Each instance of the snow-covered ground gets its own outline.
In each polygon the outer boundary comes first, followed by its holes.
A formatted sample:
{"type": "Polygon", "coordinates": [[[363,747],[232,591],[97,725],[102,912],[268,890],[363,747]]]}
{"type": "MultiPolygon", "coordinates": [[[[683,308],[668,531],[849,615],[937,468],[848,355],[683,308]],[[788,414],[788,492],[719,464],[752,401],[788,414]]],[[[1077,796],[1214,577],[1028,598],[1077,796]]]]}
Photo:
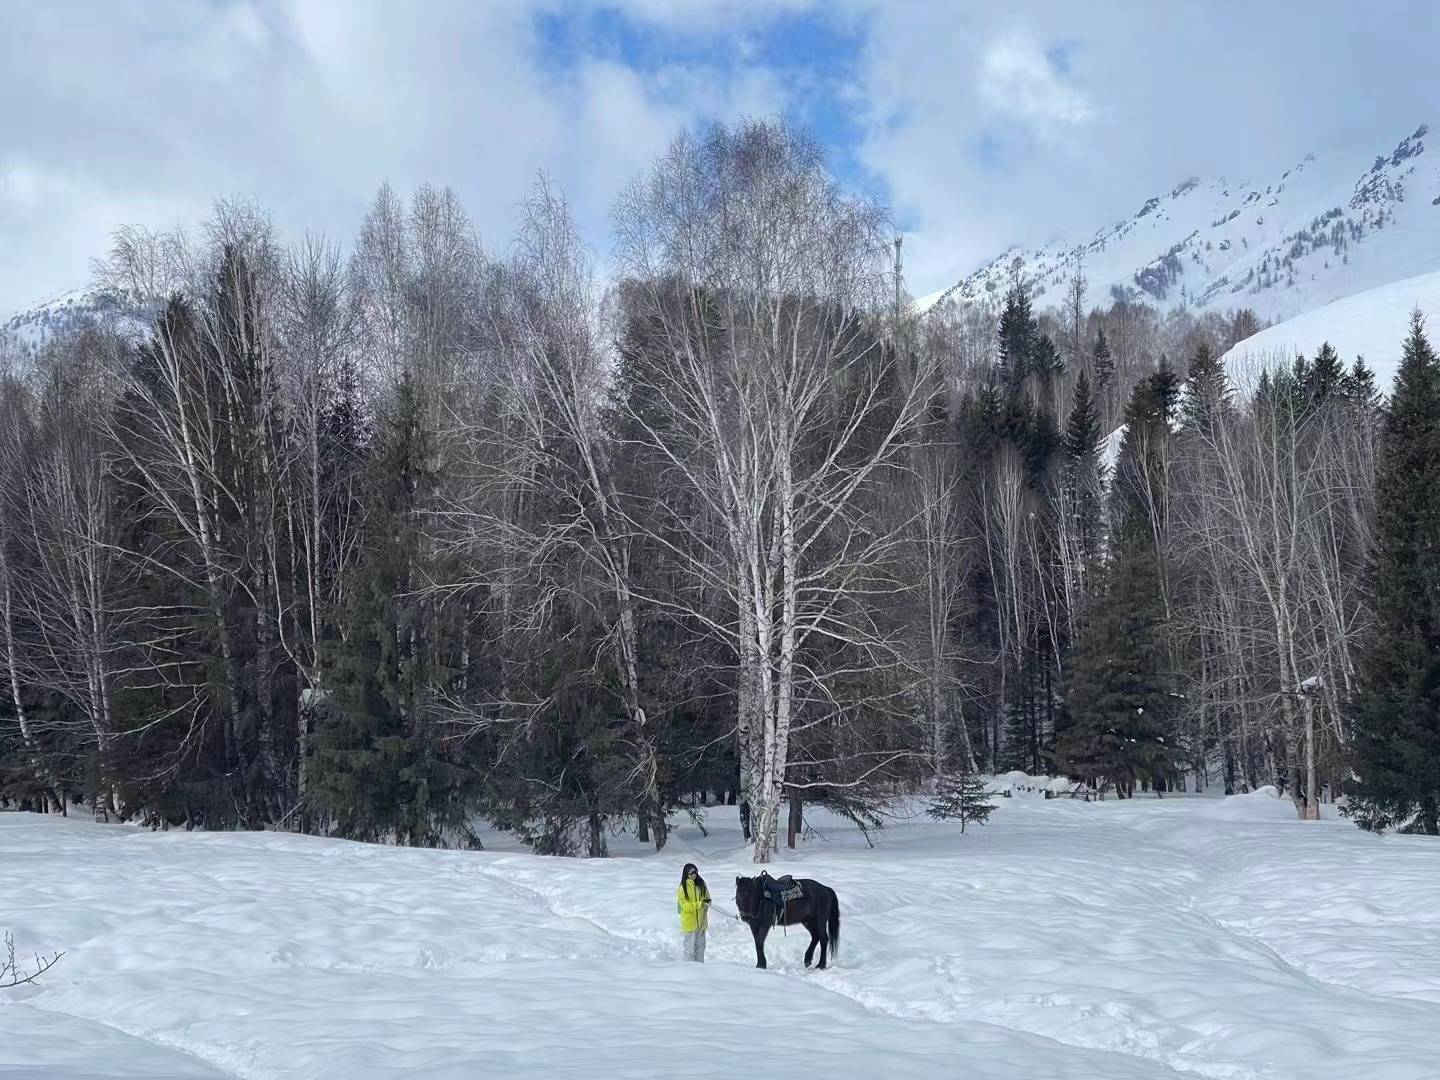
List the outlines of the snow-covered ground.
{"type": "Polygon", "coordinates": [[[870,850],[855,831],[834,820],[777,869],[819,878],[837,889],[844,914],[837,970],[803,970],[804,933],[772,936],[769,971],[755,971],[748,930],[717,917],[704,967],[680,962],[672,893],[683,861],[697,860],[727,911],[736,873],[750,873],[732,810],[711,811],[706,837],[687,822],[664,853],[579,862],[507,852],[462,853],[404,850],[285,835],[156,833],[20,814],[0,814],[0,924],[12,928],[22,951],[68,951],[40,986],[0,992],[0,1076],[51,1080],[227,1077],[274,1078],[665,1077],[806,1071],[833,1077],[1154,1078],[1197,1075],[1232,1080],[1341,1076],[1377,1080],[1431,1080],[1440,1074],[1440,846],[1420,838],[1371,836],[1343,822],[1297,823],[1291,805],[1264,794],[1224,800],[1193,797],[1094,804],[1020,794],[1003,802],[988,827],[966,831],[921,817],[894,823],[870,850]]]}
{"type": "Polygon", "coordinates": [[[1267,328],[1234,346],[1223,359],[1234,378],[1277,363],[1290,364],[1297,352],[1313,358],[1320,345],[1328,341],[1335,348],[1348,368],[1359,354],[1376,373],[1378,390],[1388,395],[1395,374],[1398,369],[1412,311],[1418,308],[1427,318],[1427,326],[1432,342],[1440,341],[1440,271],[1411,277],[1340,299],[1267,328]]]}

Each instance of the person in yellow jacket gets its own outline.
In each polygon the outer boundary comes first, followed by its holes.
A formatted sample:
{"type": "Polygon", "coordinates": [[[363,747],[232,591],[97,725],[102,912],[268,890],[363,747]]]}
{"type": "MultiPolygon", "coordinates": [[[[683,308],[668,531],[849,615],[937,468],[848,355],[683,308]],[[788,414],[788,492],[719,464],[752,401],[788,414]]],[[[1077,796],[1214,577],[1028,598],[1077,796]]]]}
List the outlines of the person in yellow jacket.
{"type": "Polygon", "coordinates": [[[676,894],[677,911],[680,918],[682,937],[682,952],[684,959],[703,963],[708,922],[708,910],[711,900],[709,891],[695,864],[687,863],[682,870],[681,881],[676,894]]]}

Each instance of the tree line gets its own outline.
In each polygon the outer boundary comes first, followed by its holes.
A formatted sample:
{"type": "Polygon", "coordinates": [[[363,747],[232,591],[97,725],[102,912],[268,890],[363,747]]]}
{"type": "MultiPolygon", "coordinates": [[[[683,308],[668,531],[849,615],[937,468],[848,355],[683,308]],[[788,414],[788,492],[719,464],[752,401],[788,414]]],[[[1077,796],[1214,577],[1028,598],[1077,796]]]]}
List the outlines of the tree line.
{"type": "MultiPolygon", "coordinates": [[[[540,852],[600,855],[621,828],[661,847],[675,812],[733,800],[761,862],[802,831],[807,803],[876,827],[886,800],[941,776],[1016,768],[1066,771],[1098,795],[1215,782],[1234,792],[1274,782],[1305,808],[1354,785],[1351,770],[1394,749],[1364,711],[1376,699],[1387,521],[1415,505],[1399,493],[1387,518],[1387,413],[1368,368],[1325,349],[1235,384],[1216,358],[1259,325],[1253,315],[1163,315],[1122,294],[1091,308],[1078,266],[1064,310],[1036,314],[1020,279],[1001,298],[917,314],[902,295],[884,208],[837,185],[813,139],[780,123],[757,121],[681,137],[616,200],[609,282],[602,282],[559,191],[538,181],[507,253],[485,251],[451,191],[380,192],[347,255],[322,238],[285,245],[258,207],[223,202],[199,236],[122,229],[97,269],[97,290],[133,317],[74,327],[34,353],[10,351],[0,381],[0,790],[11,804],[205,828],[280,828],[415,845],[478,845],[477,821],[512,830],[540,852]]],[[[1435,821],[1412,807],[1414,767],[1376,765],[1352,801],[1377,828],[1435,821]]],[[[1418,322],[1407,346],[1407,369],[1435,369],[1418,322]]],[[[1392,572],[1420,572],[1425,558],[1400,556],[1392,572]]]]}

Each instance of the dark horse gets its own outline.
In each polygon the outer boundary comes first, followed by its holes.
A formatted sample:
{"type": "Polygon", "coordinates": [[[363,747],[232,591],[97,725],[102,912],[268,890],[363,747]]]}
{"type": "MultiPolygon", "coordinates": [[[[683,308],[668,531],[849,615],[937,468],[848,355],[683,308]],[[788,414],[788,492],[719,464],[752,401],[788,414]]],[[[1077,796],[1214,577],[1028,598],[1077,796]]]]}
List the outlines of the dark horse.
{"type": "Polygon", "coordinates": [[[737,877],[735,899],[737,914],[750,926],[755,944],[758,968],[767,968],[764,942],[773,925],[777,923],[783,926],[802,924],[810,932],[811,940],[804,957],[805,967],[810,967],[817,945],[821,948],[818,969],[826,969],[828,957],[837,951],[840,923],[838,899],[833,889],[812,879],[796,879],[795,883],[803,890],[800,897],[779,905],[767,892],[760,878],[737,877]]]}

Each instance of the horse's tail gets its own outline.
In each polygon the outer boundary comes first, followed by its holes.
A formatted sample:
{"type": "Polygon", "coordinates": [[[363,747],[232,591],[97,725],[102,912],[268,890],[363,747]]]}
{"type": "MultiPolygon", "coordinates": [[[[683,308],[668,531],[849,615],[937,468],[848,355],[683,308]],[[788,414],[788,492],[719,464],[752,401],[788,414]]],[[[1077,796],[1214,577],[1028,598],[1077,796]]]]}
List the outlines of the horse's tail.
{"type": "Polygon", "coordinates": [[[829,941],[829,950],[832,957],[838,953],[838,941],[840,929],[840,916],[838,898],[832,889],[831,894],[831,902],[827,930],[829,941]]]}

